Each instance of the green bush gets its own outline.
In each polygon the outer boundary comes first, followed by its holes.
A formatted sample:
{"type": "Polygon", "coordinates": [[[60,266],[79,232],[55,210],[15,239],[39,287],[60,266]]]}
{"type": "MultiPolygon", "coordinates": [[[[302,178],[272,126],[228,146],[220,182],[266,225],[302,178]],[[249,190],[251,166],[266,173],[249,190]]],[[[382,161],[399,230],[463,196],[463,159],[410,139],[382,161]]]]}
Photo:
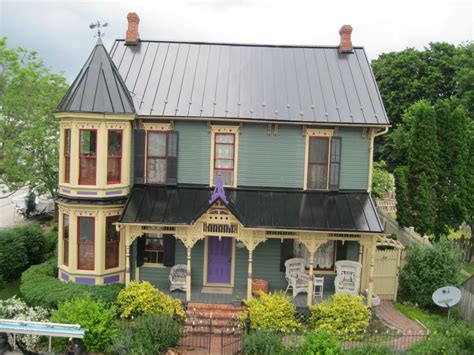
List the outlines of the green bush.
{"type": "Polygon", "coordinates": [[[310,307],[312,314],[310,322],[314,329],[321,331],[326,331],[336,335],[344,335],[344,339],[357,339],[360,334],[368,328],[370,315],[369,309],[363,303],[363,298],[360,296],[352,296],[342,293],[337,293],[332,296],[330,300],[325,301],[310,307]]]}
{"type": "Polygon", "coordinates": [[[400,285],[399,292],[401,300],[415,303],[422,307],[429,307],[434,306],[432,299],[432,293],[438,288],[455,283],[461,266],[461,260],[459,252],[449,240],[443,238],[438,242],[434,243],[433,247],[421,247],[416,244],[412,244],[408,247],[406,255],[406,263],[400,272],[399,285],[400,285]]]}
{"type": "Polygon", "coordinates": [[[372,345],[365,345],[363,346],[362,346],[351,349],[345,351],[344,354],[353,355],[385,355],[392,354],[392,350],[388,347],[372,345]]]}
{"type": "Polygon", "coordinates": [[[260,328],[264,330],[283,332],[291,332],[299,329],[300,325],[294,315],[296,311],[296,308],[293,304],[291,298],[287,296],[284,292],[280,291],[267,294],[262,292],[259,298],[253,298],[244,302],[247,307],[242,313],[241,320],[243,324],[249,314],[252,328],[260,328]]]}
{"type": "Polygon", "coordinates": [[[161,314],[167,314],[172,316],[175,312],[179,319],[184,319],[185,315],[184,309],[180,301],[174,299],[170,296],[165,294],[146,281],[141,282],[131,281],[129,285],[118,294],[116,302],[120,311],[121,317],[126,318],[135,317],[140,315],[161,314]]]}
{"type": "Polygon", "coordinates": [[[109,351],[110,353],[121,354],[138,354],[136,355],[159,354],[164,353],[169,347],[177,347],[181,332],[181,327],[178,322],[168,315],[143,315],[131,322],[126,320],[121,326],[119,335],[114,341],[109,351]]]}
{"type": "Polygon", "coordinates": [[[58,225],[57,223],[53,223],[51,227],[44,233],[46,245],[47,254],[46,254],[48,259],[49,258],[53,256],[57,249],[58,239],[58,225]]]}
{"type": "Polygon", "coordinates": [[[245,333],[243,339],[243,344],[244,354],[249,355],[262,355],[285,354],[285,349],[279,335],[271,330],[254,329],[249,334],[245,333]]]}
{"type": "Polygon", "coordinates": [[[0,275],[0,290],[4,288],[5,288],[5,282],[2,275],[0,275]]]}
{"type": "Polygon", "coordinates": [[[339,340],[335,337],[329,333],[324,331],[320,332],[310,331],[305,336],[302,347],[302,353],[308,355],[320,355],[318,354],[333,355],[339,354],[343,351],[339,340]]]}
{"type": "Polygon", "coordinates": [[[77,297],[81,297],[88,294],[93,300],[97,300],[101,299],[105,302],[110,304],[114,303],[118,294],[123,287],[121,284],[100,285],[88,285],[62,282],[57,277],[57,263],[56,259],[52,259],[41,264],[37,265],[31,267],[22,274],[20,290],[23,298],[28,304],[35,305],[50,309],[57,308],[59,304],[77,297]]]}
{"type": "MultiPolygon", "coordinates": [[[[82,328],[87,329],[83,341],[84,345],[88,352],[98,352],[105,351],[119,334],[118,327],[116,322],[117,308],[113,305],[109,305],[100,300],[96,301],[92,299],[88,296],[77,298],[59,305],[58,309],[53,311],[51,318],[53,322],[61,323],[80,324],[82,328]]],[[[67,339],[63,339],[63,344],[66,348],[67,339]]]]}

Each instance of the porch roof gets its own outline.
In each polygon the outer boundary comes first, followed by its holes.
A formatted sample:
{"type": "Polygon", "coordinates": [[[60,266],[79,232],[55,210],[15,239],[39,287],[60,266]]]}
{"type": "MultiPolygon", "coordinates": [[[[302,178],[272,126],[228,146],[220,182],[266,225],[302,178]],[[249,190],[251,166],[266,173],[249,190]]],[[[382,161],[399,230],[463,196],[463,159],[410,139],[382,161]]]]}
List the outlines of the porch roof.
{"type": "MultiPolygon", "coordinates": [[[[330,192],[291,190],[240,189],[229,189],[225,192],[229,202],[227,206],[244,227],[251,228],[307,230],[342,232],[373,233],[384,233],[373,202],[368,193],[364,192],[330,192]]],[[[135,185],[133,189],[120,219],[122,223],[165,224],[166,225],[186,225],[193,224],[210,206],[209,201],[213,190],[207,187],[141,185],[135,185]]]]}

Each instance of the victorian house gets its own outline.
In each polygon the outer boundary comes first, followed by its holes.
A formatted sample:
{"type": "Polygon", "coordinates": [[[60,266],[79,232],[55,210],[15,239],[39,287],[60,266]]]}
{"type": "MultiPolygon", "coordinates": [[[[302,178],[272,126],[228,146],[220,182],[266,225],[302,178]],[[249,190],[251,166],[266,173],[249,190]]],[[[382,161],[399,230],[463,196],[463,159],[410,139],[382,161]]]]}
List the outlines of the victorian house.
{"type": "Polygon", "coordinates": [[[172,291],[173,295],[187,301],[200,299],[203,292],[227,290],[230,297],[251,298],[253,279],[265,279],[270,290],[286,289],[285,261],[297,257],[304,260],[304,269],[308,277],[302,302],[309,305],[313,300],[313,275],[323,276],[325,291],[334,290],[335,263],[340,260],[357,261],[362,265],[359,290],[368,289],[369,305],[373,293],[376,246],[383,236],[383,230],[370,194],[374,139],[387,131],[389,124],[364,48],[352,46],[350,25],[340,28],[340,44],[336,46],[295,46],[181,42],[140,39],[138,32],[139,16],[129,13],[126,39],[117,39],[109,53],[99,39],[79,74],[56,110],[61,132],[59,198],[59,278],[65,281],[100,285],[114,282],[127,283],[131,280],[147,280],[169,293],[171,267],[181,264],[186,272],[183,291],[172,291]]]}

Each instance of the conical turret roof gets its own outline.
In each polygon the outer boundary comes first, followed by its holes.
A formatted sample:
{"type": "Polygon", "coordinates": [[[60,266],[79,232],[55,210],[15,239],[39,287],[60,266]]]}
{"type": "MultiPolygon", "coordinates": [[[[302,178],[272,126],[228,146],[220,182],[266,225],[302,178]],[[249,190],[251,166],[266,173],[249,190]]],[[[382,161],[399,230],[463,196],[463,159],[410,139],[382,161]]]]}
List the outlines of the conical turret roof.
{"type": "Polygon", "coordinates": [[[77,77],[56,109],[57,112],[105,113],[116,114],[135,114],[133,101],[125,84],[102,42],[99,38],[91,54],[77,77]]]}

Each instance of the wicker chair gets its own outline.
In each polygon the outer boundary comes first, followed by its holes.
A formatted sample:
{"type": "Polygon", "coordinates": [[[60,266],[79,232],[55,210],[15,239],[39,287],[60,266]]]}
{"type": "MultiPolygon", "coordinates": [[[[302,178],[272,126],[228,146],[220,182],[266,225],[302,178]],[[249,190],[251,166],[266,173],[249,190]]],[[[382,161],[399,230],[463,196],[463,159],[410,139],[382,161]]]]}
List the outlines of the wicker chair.
{"type": "Polygon", "coordinates": [[[186,291],[186,278],[187,266],[183,264],[177,264],[172,267],[170,271],[169,277],[170,283],[170,292],[177,290],[186,291]]]}
{"type": "Polygon", "coordinates": [[[351,295],[358,295],[360,287],[360,281],[361,271],[362,265],[358,262],[346,260],[340,260],[335,263],[337,275],[335,279],[335,292],[342,292],[351,295]]]}
{"type": "Polygon", "coordinates": [[[285,263],[285,277],[288,283],[288,285],[285,291],[286,293],[291,287],[293,294],[294,299],[298,294],[303,292],[307,292],[309,278],[305,271],[305,259],[301,258],[294,258],[288,259],[285,263]]]}

